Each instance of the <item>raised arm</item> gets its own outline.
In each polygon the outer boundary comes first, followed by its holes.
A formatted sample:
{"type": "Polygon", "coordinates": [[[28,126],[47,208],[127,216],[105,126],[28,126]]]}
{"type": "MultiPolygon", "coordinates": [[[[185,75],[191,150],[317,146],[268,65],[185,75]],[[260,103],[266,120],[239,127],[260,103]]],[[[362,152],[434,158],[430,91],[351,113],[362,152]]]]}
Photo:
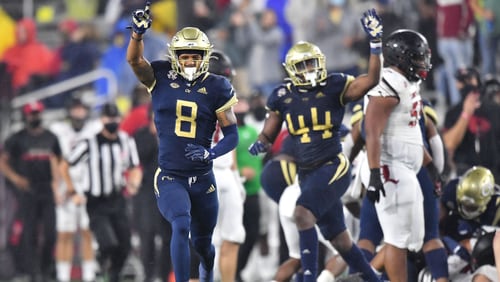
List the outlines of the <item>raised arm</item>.
{"type": "Polygon", "coordinates": [[[470,118],[472,117],[475,111],[480,105],[480,98],[478,93],[470,92],[466,97],[463,103],[462,113],[456,122],[452,126],[443,132],[443,141],[446,148],[449,154],[452,155],[456,149],[461,143],[466,133],[470,118]]]}
{"type": "Polygon", "coordinates": [[[370,40],[370,55],[368,69],[368,73],[359,76],[349,84],[343,97],[343,103],[345,104],[348,102],[357,100],[361,98],[372,88],[379,83],[382,64],[381,54],[382,52],[382,42],[381,40],[383,32],[383,26],[380,18],[376,13],[374,9],[364,12],[363,18],[361,18],[361,23],[366,33],[370,40]]]}
{"type": "Polygon", "coordinates": [[[149,1],[143,10],[141,9],[134,11],[132,18],[132,33],[129,42],[126,55],[127,61],[133,70],[138,79],[149,89],[154,86],[155,80],[153,69],[150,63],[144,58],[143,54],[144,50],[143,35],[150,26],[152,21],[150,16],[149,1]]]}

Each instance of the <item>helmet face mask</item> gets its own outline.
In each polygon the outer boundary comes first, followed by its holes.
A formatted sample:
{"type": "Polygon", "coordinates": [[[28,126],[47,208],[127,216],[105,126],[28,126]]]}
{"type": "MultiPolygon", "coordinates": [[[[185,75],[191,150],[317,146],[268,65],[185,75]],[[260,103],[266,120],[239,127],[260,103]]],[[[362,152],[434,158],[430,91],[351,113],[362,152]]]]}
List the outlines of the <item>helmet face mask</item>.
{"type": "Polygon", "coordinates": [[[308,42],[301,41],[294,45],[287,53],[284,65],[290,79],[295,86],[314,87],[321,82],[326,79],[327,75],[325,57],[324,55],[318,47],[308,42]]]}
{"type": "Polygon", "coordinates": [[[209,60],[212,50],[212,46],[205,34],[197,28],[190,27],[186,27],[175,34],[171,42],[168,46],[169,55],[172,65],[172,69],[189,81],[193,81],[202,74],[208,71],[209,60]]]}
{"type": "Polygon", "coordinates": [[[460,180],[457,189],[457,205],[460,215],[464,218],[468,220],[474,219],[478,217],[483,213],[484,213],[490,200],[494,193],[495,180],[490,170],[484,167],[476,166],[467,171],[460,180]]]}
{"type": "Polygon", "coordinates": [[[408,29],[401,29],[391,33],[384,44],[383,50],[385,63],[389,66],[394,66],[401,70],[408,80],[413,82],[421,80],[425,80],[432,66],[430,61],[431,59],[431,51],[428,45],[426,38],[419,33],[408,29]]]}

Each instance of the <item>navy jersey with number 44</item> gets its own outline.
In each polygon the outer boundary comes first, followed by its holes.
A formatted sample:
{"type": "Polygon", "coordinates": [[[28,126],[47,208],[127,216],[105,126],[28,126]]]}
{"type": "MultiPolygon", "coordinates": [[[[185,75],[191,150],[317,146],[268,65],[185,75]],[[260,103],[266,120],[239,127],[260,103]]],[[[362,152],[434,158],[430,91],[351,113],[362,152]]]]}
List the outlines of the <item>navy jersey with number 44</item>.
{"type": "Polygon", "coordinates": [[[355,77],[337,73],[328,74],[328,78],[317,87],[303,92],[289,83],[284,84],[276,88],[268,99],[267,106],[270,110],[278,113],[286,123],[296,151],[295,155],[297,164],[302,168],[315,168],[333,159],[342,151],[339,130],[344,116],[345,108],[342,102],[342,97],[347,86],[355,77]]]}
{"type": "Polygon", "coordinates": [[[164,172],[182,176],[196,176],[206,174],[212,167],[212,162],[205,162],[193,161],[186,158],[184,149],[189,143],[203,145],[206,149],[210,148],[217,120],[216,113],[222,112],[228,109],[237,102],[235,94],[231,84],[226,78],[208,72],[194,81],[190,82],[181,77],[172,69],[170,61],[156,61],[151,64],[153,68],[156,82],[150,90],[152,97],[152,107],[154,114],[154,120],[160,141],[159,146],[159,166],[164,172]]]}

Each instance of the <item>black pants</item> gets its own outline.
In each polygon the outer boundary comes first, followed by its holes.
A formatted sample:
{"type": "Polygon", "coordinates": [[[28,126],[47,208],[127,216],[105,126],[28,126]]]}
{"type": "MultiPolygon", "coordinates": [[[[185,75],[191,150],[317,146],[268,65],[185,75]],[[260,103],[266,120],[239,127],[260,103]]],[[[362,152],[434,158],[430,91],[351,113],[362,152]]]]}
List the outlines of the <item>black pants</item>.
{"type": "Polygon", "coordinates": [[[47,186],[46,189],[35,190],[33,187],[30,192],[18,193],[20,218],[22,219],[23,225],[20,245],[15,254],[19,272],[30,275],[33,282],[39,273],[46,277],[50,276],[54,269],[54,250],[56,238],[55,204],[52,192],[47,186]]]}
{"type": "Polygon", "coordinates": [[[157,206],[155,196],[153,190],[148,187],[141,187],[138,194],[134,198],[134,217],[135,221],[134,226],[138,233],[140,238],[140,253],[142,264],[144,268],[145,278],[145,282],[152,282],[156,277],[160,277],[161,281],[166,282],[169,274],[172,269],[172,264],[170,256],[170,243],[172,232],[170,223],[162,217],[157,206]],[[160,250],[156,249],[155,240],[158,236],[161,240],[162,244],[160,250]]]}
{"type": "Polygon", "coordinates": [[[237,272],[237,276],[240,277],[242,271],[246,266],[249,258],[254,246],[258,240],[259,236],[260,222],[260,205],[259,194],[247,196],[244,204],[244,208],[243,223],[246,231],[246,235],[244,243],[240,246],[238,256],[237,272]]]}
{"type": "Polygon", "coordinates": [[[89,197],[87,203],[87,209],[90,221],[90,228],[99,245],[99,252],[98,259],[102,269],[109,272],[110,282],[116,282],[120,281],[119,277],[131,249],[131,237],[130,226],[126,208],[125,198],[121,195],[113,195],[99,198],[89,197]],[[110,264],[108,269],[107,265],[108,261],[110,264]]]}

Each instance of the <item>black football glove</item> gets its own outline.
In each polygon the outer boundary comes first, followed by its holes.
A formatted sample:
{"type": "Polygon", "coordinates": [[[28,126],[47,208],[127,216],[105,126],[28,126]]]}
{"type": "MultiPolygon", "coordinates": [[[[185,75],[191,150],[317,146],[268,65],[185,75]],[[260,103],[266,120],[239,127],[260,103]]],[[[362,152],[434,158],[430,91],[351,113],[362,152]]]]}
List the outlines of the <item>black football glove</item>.
{"type": "Polygon", "coordinates": [[[379,201],[380,199],[380,192],[385,198],[385,191],[381,178],[380,172],[380,168],[374,168],[370,170],[370,179],[366,194],[366,195],[370,201],[374,203],[379,201]]]}
{"type": "Polygon", "coordinates": [[[433,183],[434,187],[434,194],[437,198],[438,197],[442,196],[442,188],[445,183],[444,177],[442,175],[438,170],[432,161],[425,167],[426,168],[433,183]]]}

